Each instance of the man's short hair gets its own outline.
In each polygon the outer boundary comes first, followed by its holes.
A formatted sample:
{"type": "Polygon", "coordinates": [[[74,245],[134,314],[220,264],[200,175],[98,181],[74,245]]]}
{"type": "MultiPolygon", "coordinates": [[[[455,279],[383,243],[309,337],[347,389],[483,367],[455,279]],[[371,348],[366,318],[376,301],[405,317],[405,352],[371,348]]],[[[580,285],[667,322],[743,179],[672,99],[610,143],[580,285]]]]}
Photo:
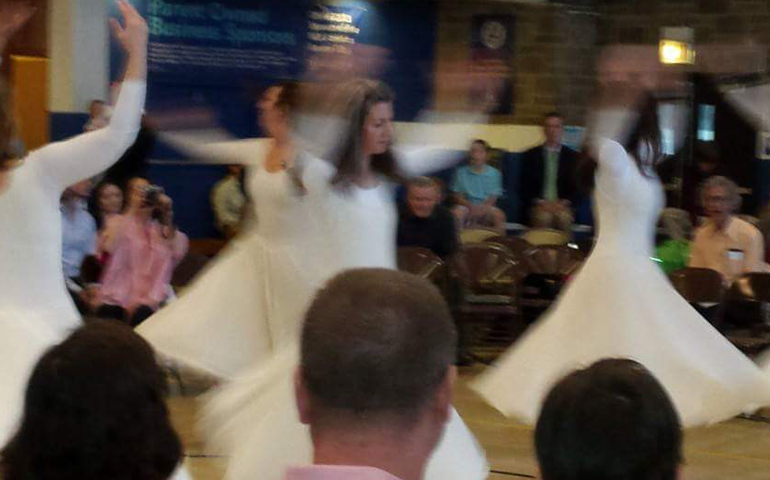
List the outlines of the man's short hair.
{"type": "Polygon", "coordinates": [[[418,177],[413,177],[408,180],[408,188],[437,188],[438,186],[437,182],[433,179],[429,177],[425,176],[416,176],[418,177]]]}
{"type": "Polygon", "coordinates": [[[475,145],[479,145],[483,147],[488,152],[491,148],[488,142],[482,139],[475,139],[471,142],[471,146],[475,145]]]}
{"type": "MultiPolygon", "coordinates": [[[[418,417],[442,384],[455,357],[456,333],[448,307],[436,287],[422,278],[395,270],[368,268],[346,271],[333,278],[316,296],[306,315],[301,342],[301,376],[314,406],[312,415],[334,414],[369,421],[381,417],[403,419],[407,424],[418,417]]],[[[311,422],[324,419],[312,417],[311,422]]]]}
{"type": "Polygon", "coordinates": [[[670,399],[662,386],[645,367],[634,361],[626,359],[605,359],[569,375],[556,384],[545,399],[536,427],[535,436],[536,452],[543,480],[675,480],[681,459],[681,430],[678,416],[670,399]]]}
{"type": "Polygon", "coordinates": [[[543,122],[551,118],[557,118],[561,120],[563,120],[563,116],[560,112],[556,111],[551,111],[547,113],[546,113],[543,118],[543,122]]]}
{"type": "Polygon", "coordinates": [[[721,176],[711,176],[702,183],[700,190],[700,198],[703,206],[705,204],[705,200],[707,193],[711,188],[718,187],[724,188],[730,200],[732,211],[735,212],[739,210],[742,203],[742,199],[737,184],[727,177],[721,176]]]}

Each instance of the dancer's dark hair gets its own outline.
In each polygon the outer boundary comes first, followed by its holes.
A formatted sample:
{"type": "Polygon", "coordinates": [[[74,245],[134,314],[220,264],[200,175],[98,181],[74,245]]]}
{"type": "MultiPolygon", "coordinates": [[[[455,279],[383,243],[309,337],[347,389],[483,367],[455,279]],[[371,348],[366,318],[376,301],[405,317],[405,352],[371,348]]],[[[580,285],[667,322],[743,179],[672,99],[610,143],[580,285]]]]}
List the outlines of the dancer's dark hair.
{"type": "Polygon", "coordinates": [[[179,463],[182,452],[181,443],[171,424],[165,401],[166,383],[164,374],[156,362],[152,348],[128,326],[114,322],[95,321],[78,329],[65,340],[45,353],[34,368],[26,390],[23,415],[18,430],[1,452],[0,473],[5,480],[167,480],[179,463]]]}
{"type": "MultiPolygon", "coordinates": [[[[274,105],[283,112],[291,127],[292,121],[292,116],[298,111],[301,97],[301,86],[298,82],[289,80],[284,80],[270,87],[280,89],[274,105]]],[[[295,188],[295,191],[300,195],[306,194],[307,190],[301,177],[303,169],[301,163],[295,160],[294,166],[287,168],[287,173],[295,188]]]]}
{"type": "MultiPolygon", "coordinates": [[[[642,175],[649,178],[653,177],[657,169],[658,163],[662,156],[661,134],[658,116],[658,100],[650,92],[638,102],[635,110],[638,112],[638,117],[630,129],[631,134],[623,144],[625,149],[635,161],[637,167],[642,175]]],[[[581,152],[577,172],[578,177],[577,182],[586,192],[592,191],[594,186],[596,172],[598,165],[597,161],[599,152],[593,151],[590,141],[586,141],[581,152]]],[[[587,134],[587,139],[591,134],[590,130],[587,134]]]]}
{"type": "MultiPolygon", "coordinates": [[[[331,179],[332,184],[344,190],[353,185],[361,170],[363,158],[364,127],[367,118],[372,108],[379,103],[392,103],[395,97],[390,87],[380,81],[365,79],[351,80],[340,86],[342,100],[346,105],[336,106],[342,109],[346,118],[342,119],[348,123],[347,131],[343,133],[341,146],[330,159],[337,168],[337,174],[331,179]]],[[[404,180],[404,176],[400,171],[393,151],[389,149],[384,153],[371,156],[371,170],[393,181],[400,182],[404,180]]]]}

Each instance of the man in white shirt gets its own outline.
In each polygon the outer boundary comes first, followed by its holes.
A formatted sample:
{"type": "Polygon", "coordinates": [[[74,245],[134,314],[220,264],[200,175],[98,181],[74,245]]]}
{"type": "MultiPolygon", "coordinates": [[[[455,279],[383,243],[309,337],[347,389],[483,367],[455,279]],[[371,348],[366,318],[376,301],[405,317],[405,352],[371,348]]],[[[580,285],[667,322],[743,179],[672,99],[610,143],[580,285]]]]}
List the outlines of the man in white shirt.
{"type": "Polygon", "coordinates": [[[749,223],[738,218],[734,214],[740,206],[741,200],[737,185],[727,177],[715,176],[706,180],[701,188],[701,198],[708,220],[704,225],[697,229],[691,251],[689,266],[714,269],[722,274],[725,285],[730,285],[739,277],[745,273],[765,271],[763,238],[759,230],[749,223]]]}
{"type": "Polygon", "coordinates": [[[317,295],[306,315],[302,333],[300,366],[295,377],[295,390],[300,420],[309,425],[314,451],[312,466],[290,468],[285,479],[290,480],[421,480],[428,460],[443,434],[451,413],[451,399],[456,370],[453,366],[456,334],[449,311],[438,290],[427,281],[416,276],[393,270],[372,268],[346,271],[331,280],[317,295]]]}

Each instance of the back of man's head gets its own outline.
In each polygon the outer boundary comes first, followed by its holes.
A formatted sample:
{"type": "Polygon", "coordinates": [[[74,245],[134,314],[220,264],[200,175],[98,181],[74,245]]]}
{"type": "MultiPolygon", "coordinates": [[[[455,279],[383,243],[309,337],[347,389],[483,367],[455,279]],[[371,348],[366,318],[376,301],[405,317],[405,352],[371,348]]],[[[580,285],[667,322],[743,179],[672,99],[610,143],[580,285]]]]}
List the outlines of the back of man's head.
{"type": "Polygon", "coordinates": [[[357,269],[345,272],[332,279],[316,296],[306,315],[301,344],[301,362],[298,381],[307,398],[310,408],[299,408],[302,419],[314,429],[349,429],[378,427],[408,429],[423,420],[425,414],[436,407],[436,400],[452,382],[454,371],[452,364],[455,356],[456,332],[447,306],[437,289],[424,279],[398,271],[382,269],[357,269]]]}
{"type": "Polygon", "coordinates": [[[555,385],[545,400],[535,431],[536,452],[543,480],[675,480],[681,460],[681,430],[678,416],[671,401],[661,385],[648,370],[635,361],[623,359],[604,359],[587,368],[573,372],[555,385]]]}

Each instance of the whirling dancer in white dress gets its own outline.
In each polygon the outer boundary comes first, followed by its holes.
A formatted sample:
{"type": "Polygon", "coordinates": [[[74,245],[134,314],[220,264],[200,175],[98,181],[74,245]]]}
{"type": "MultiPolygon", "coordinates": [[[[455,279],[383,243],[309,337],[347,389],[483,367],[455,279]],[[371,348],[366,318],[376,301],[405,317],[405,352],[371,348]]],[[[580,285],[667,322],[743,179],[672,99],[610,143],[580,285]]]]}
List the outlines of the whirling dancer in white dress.
{"type": "MultiPolygon", "coordinates": [[[[104,171],[117,160],[133,142],[138,132],[145,97],[146,70],[147,27],[141,16],[126,2],[118,2],[126,27],[111,19],[113,30],[128,56],[124,82],[111,124],[104,129],[84,134],[66,141],[54,143],[33,151],[22,160],[11,160],[5,154],[0,165],[0,334],[0,350],[4,363],[0,373],[0,442],[4,442],[14,427],[21,410],[24,389],[32,367],[44,350],[64,338],[81,320],[65,286],[61,258],[62,243],[60,197],[66,187],[104,171]]],[[[4,154],[13,129],[10,120],[10,107],[4,98],[0,103],[1,140],[4,154]]],[[[0,10],[0,36],[7,32],[8,20],[13,18],[0,10]]]]}
{"type": "Polygon", "coordinates": [[[656,103],[650,100],[639,114],[635,133],[629,136],[615,134],[631,116],[631,110],[600,111],[595,133],[618,141],[597,138],[593,143],[598,154],[598,169],[595,175],[594,201],[598,212],[598,239],[590,257],[551,309],[491,367],[471,384],[489,403],[505,414],[531,424],[535,423],[544,397],[555,382],[572,371],[606,357],[628,357],[645,365],[662,383],[672,398],[684,426],[711,424],[770,404],[770,378],[765,378],[759,369],[706,321],[675,291],[659,267],[651,259],[655,228],[664,199],[661,183],[654,170],[661,146],[656,103]]]}
{"type": "Polygon", "coordinates": [[[180,297],[143,322],[137,329],[160,353],[186,365],[224,379],[230,379],[249,368],[266,361],[287,342],[296,342],[305,308],[328,274],[327,260],[319,252],[324,240],[313,212],[318,199],[316,190],[307,187],[301,177],[314,171],[313,163],[325,163],[320,160],[300,154],[296,149],[292,138],[289,118],[297,103],[298,85],[286,82],[267,89],[259,103],[259,119],[261,126],[272,138],[263,144],[247,141],[206,144],[180,134],[163,134],[162,138],[197,159],[247,165],[247,185],[255,210],[256,224],[235,239],[180,297]]]}
{"type": "MultiPolygon", "coordinates": [[[[303,177],[309,190],[319,192],[313,214],[322,227],[323,243],[317,252],[324,260],[328,278],[347,268],[374,266],[396,269],[395,235],[397,220],[394,198],[395,181],[406,175],[447,167],[461,158],[431,147],[397,151],[391,150],[393,131],[393,97],[388,87],[376,81],[354,81],[346,84],[342,91],[350,107],[345,113],[345,132],[339,132],[342,144],[330,164],[312,163],[303,177]]],[[[312,449],[308,428],[300,423],[293,399],[293,373],[298,361],[297,352],[298,338],[273,358],[223,386],[213,393],[205,407],[204,424],[212,444],[230,455],[226,476],[227,480],[244,480],[257,477],[268,480],[277,480],[283,477],[287,466],[311,463],[312,449]]],[[[482,450],[457,413],[453,411],[453,416],[442,439],[427,468],[426,478],[432,480],[461,479],[480,480],[488,476],[488,465],[482,450]]]]}

